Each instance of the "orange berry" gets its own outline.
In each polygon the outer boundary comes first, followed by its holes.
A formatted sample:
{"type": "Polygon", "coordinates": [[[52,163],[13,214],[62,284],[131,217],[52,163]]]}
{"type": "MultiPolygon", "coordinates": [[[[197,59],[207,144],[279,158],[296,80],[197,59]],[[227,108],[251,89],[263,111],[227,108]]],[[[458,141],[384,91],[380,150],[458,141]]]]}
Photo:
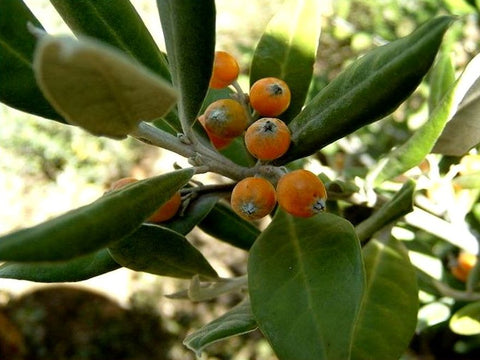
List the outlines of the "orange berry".
{"type": "Polygon", "coordinates": [[[475,254],[464,252],[460,252],[457,259],[458,263],[458,266],[465,270],[470,271],[471,271],[476,264],[477,260],[477,256],[475,254]]]}
{"type": "Polygon", "coordinates": [[[222,138],[233,138],[242,134],[248,125],[248,119],[246,111],[240,103],[232,99],[222,99],[214,102],[208,106],[205,112],[205,126],[207,130],[216,136],[222,138]]]}
{"type": "Polygon", "coordinates": [[[126,177],[117,180],[111,184],[110,189],[110,191],[118,190],[118,189],[122,188],[127,185],[138,181],[139,180],[133,177],[126,177]]]}
{"type": "Polygon", "coordinates": [[[272,77],[266,77],[268,78],[263,78],[255,82],[251,88],[249,94],[251,107],[256,110],[260,115],[273,117],[279,115],[285,111],[290,104],[291,96],[290,90],[287,84],[283,80],[272,77]]]}
{"type": "Polygon", "coordinates": [[[253,177],[247,177],[236,184],[231,195],[231,205],[234,211],[241,217],[247,220],[252,220],[261,219],[272,212],[276,203],[276,196],[275,189],[269,181],[263,178],[253,177]]]}
{"type": "Polygon", "coordinates": [[[217,51],[215,54],[214,62],[212,71],[212,75],[210,81],[210,87],[216,89],[220,89],[224,88],[228,86],[237,79],[239,72],[239,66],[237,62],[234,57],[230,54],[224,51],[217,51]]]}
{"type": "Polygon", "coordinates": [[[160,223],[169,220],[174,217],[180,207],[182,202],[180,193],[176,192],[173,196],[150,216],[146,221],[153,223],[160,223]]]}
{"type": "Polygon", "coordinates": [[[245,143],[248,150],[255,158],[262,160],[274,160],[285,154],[289,147],[290,143],[290,131],[287,125],[282,121],[276,118],[263,118],[256,121],[247,128],[245,135],[245,143]]]}
{"type": "Polygon", "coordinates": [[[475,254],[464,252],[460,252],[457,258],[456,262],[450,270],[452,274],[459,280],[463,282],[467,281],[469,274],[476,264],[477,260],[477,256],[475,254]]]}
{"type": "Polygon", "coordinates": [[[198,119],[204,128],[210,141],[215,148],[219,150],[221,150],[228,146],[233,140],[233,138],[222,138],[217,136],[209,131],[205,126],[205,116],[203,113],[198,119]]]}
{"type": "Polygon", "coordinates": [[[469,272],[457,265],[455,266],[453,266],[450,270],[452,274],[454,277],[462,282],[466,282],[468,278],[469,272]]]}
{"type": "Polygon", "coordinates": [[[310,217],[324,210],[327,196],[325,187],[322,181],[314,174],[308,170],[300,169],[286,174],[281,177],[277,184],[277,195],[279,205],[286,211],[294,216],[303,217],[310,217]]]}
{"type": "MultiPolygon", "coordinates": [[[[172,218],[176,213],[180,207],[181,203],[181,196],[179,192],[176,192],[170,199],[159,208],[146,220],[147,222],[158,223],[166,221],[172,218]]],[[[130,184],[138,181],[138,179],[131,177],[126,177],[128,178],[123,178],[116,181],[110,186],[110,191],[118,190],[130,184]]]]}

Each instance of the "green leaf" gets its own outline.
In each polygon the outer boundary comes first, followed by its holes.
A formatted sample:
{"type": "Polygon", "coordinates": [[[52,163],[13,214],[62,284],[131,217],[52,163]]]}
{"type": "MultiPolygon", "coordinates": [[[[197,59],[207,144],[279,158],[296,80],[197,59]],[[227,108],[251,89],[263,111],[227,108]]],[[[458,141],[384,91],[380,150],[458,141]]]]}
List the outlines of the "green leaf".
{"type": "Polygon", "coordinates": [[[415,331],[417,319],[418,303],[418,291],[416,283],[416,272],[409,260],[407,252],[402,243],[397,240],[391,238],[384,243],[374,239],[364,247],[363,253],[367,278],[367,285],[365,295],[357,322],[353,339],[352,356],[353,360],[369,359],[396,360],[401,356],[407,347],[415,331]]]}
{"type": "Polygon", "coordinates": [[[0,261],[34,262],[39,261],[55,261],[71,259],[100,249],[115,241],[120,239],[136,230],[155,210],[169,199],[180,188],[188,182],[193,175],[193,169],[184,169],[136,182],[120,190],[112,192],[90,204],[71,211],[58,217],[33,227],[20,230],[0,237],[0,261]]]}
{"type": "Polygon", "coordinates": [[[478,97],[476,87],[480,86],[478,68],[480,64],[480,56],[474,61],[469,64],[455,85],[450,88],[432,113],[428,121],[415,132],[409,140],[391,152],[379,162],[369,175],[370,180],[377,186],[384,181],[393,178],[418,165],[431,151],[444,153],[461,155],[475,144],[468,141],[476,136],[476,125],[471,129],[467,123],[476,122],[476,107],[480,102],[476,101],[478,97]],[[449,125],[461,111],[457,112],[462,106],[461,101],[465,101],[465,114],[470,114],[464,118],[465,122],[460,121],[448,129],[449,125]],[[474,82],[479,82],[476,86],[474,82]]]}
{"type": "Polygon", "coordinates": [[[115,0],[115,2],[108,1],[88,0],[79,1],[75,0],[49,0],[76,36],[90,36],[109,44],[123,51],[137,60],[164,79],[170,81],[170,75],[167,60],[158,48],[153,38],[132,4],[129,0],[115,0]]]}
{"type": "Polygon", "coordinates": [[[137,127],[140,121],[151,121],[166,114],[176,102],[176,94],[170,84],[149,70],[114,48],[90,38],[83,38],[78,41],[67,37],[56,37],[45,35],[40,40],[34,55],[34,70],[37,81],[44,94],[57,111],[63,115],[69,123],[80,126],[93,134],[117,138],[124,138],[137,127]]]}
{"type": "Polygon", "coordinates": [[[454,156],[462,156],[473,147],[480,143],[480,132],[478,124],[478,113],[480,110],[480,55],[477,55],[469,62],[461,76],[455,88],[455,99],[450,116],[446,125],[433,148],[433,152],[454,156]]]}
{"type": "Polygon", "coordinates": [[[476,335],[480,334],[480,302],[477,301],[469,304],[461,308],[454,314],[450,320],[449,325],[451,330],[456,333],[460,335],[476,335]]]}
{"type": "Polygon", "coordinates": [[[190,278],[198,274],[207,278],[217,278],[217,274],[200,252],[187,241],[184,236],[169,229],[160,226],[152,225],[143,225],[132,234],[109,246],[109,251],[114,260],[123,266],[136,271],[141,271],[163,276],[167,276],[181,278],[190,278]]]}
{"type": "Polygon", "coordinates": [[[292,94],[290,106],[287,111],[280,116],[286,123],[299,113],[305,101],[312,76],[321,29],[321,23],[320,2],[316,0],[299,1],[295,0],[288,0],[283,5],[279,12],[275,15],[268,25],[255,50],[250,71],[250,85],[264,77],[276,77],[284,80],[288,85],[292,94]]]}
{"type": "Polygon", "coordinates": [[[181,122],[190,126],[195,122],[207,92],[213,64],[215,45],[215,4],[213,0],[193,1],[163,0],[156,0],[162,25],[173,84],[178,90],[181,95],[178,103],[179,115],[181,122]]]}
{"type": "Polygon", "coordinates": [[[7,105],[22,111],[30,113],[63,123],[65,122],[61,115],[57,113],[45,98],[38,86],[35,79],[32,68],[32,60],[36,42],[36,38],[27,30],[27,23],[31,23],[38,28],[43,29],[43,27],[22,1],[0,1],[0,46],[0,101],[7,105]]]}
{"type": "Polygon", "coordinates": [[[279,210],[271,223],[252,246],[248,263],[249,292],[253,313],[261,330],[270,342],[275,352],[281,360],[317,359],[349,359],[353,329],[363,296],[365,279],[360,245],[353,228],[349,222],[333,214],[325,213],[307,219],[294,217],[279,210]]]}
{"type": "Polygon", "coordinates": [[[257,327],[256,321],[251,311],[250,301],[245,300],[218,318],[206,325],[190,334],[184,339],[183,344],[196,353],[197,357],[200,358],[204,348],[216,342],[233,336],[247,333],[255,330],[257,327]]]}
{"type": "Polygon", "coordinates": [[[6,262],[0,266],[0,278],[9,278],[21,280],[26,280],[38,282],[71,282],[82,281],[120,268],[120,264],[116,263],[105,248],[94,253],[82,256],[71,260],[58,262],[25,263],[11,262],[6,262]]]}
{"type": "Polygon", "coordinates": [[[455,82],[455,69],[452,57],[452,50],[449,42],[447,43],[438,54],[437,59],[429,74],[429,79],[430,91],[428,101],[429,112],[432,113],[433,111],[439,104],[455,82]]]}
{"type": "Polygon", "coordinates": [[[260,233],[260,230],[250,222],[247,221],[239,217],[229,206],[222,203],[217,203],[215,207],[210,212],[198,225],[201,230],[221,241],[223,241],[241,249],[248,250],[252,245],[260,233]]]}
{"type": "Polygon", "coordinates": [[[172,220],[162,223],[162,226],[166,227],[182,235],[186,235],[199,223],[208,215],[218,201],[218,196],[214,194],[208,194],[192,200],[188,205],[188,206],[182,214],[175,216],[172,220]]]}
{"type": "Polygon", "coordinates": [[[384,204],[368,218],[356,226],[357,235],[360,241],[363,242],[370,238],[373,234],[381,229],[385,226],[397,220],[401,217],[407,214],[413,210],[413,197],[415,189],[415,182],[412,180],[408,180],[389,202],[384,204]]]}
{"type": "Polygon", "coordinates": [[[451,17],[444,16],[433,19],[425,24],[408,36],[372,50],[352,64],[315,96],[306,106],[299,115],[294,118],[290,124],[292,135],[292,144],[289,151],[281,158],[275,161],[276,164],[282,164],[311,154],[336,140],[349,134],[363,126],[373,122],[387,115],[393,111],[413,92],[429,69],[434,59],[442,40],[443,35],[453,21],[451,17]]]}

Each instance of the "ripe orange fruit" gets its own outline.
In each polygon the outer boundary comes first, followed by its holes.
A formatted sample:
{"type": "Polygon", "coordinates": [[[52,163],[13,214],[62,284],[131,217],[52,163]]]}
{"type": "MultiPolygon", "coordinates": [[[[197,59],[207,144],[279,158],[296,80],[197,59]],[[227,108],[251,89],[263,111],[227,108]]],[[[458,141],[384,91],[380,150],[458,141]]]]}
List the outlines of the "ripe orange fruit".
{"type": "Polygon", "coordinates": [[[231,195],[231,205],[234,211],[241,217],[248,220],[252,220],[261,219],[272,212],[276,203],[276,195],[274,186],[267,179],[256,177],[247,177],[236,184],[231,195]]]}
{"type": "Polygon", "coordinates": [[[233,140],[233,138],[222,138],[217,136],[209,131],[205,126],[205,116],[203,113],[198,119],[201,124],[204,128],[210,141],[214,147],[218,150],[221,150],[227,147],[233,140]]]}
{"type": "Polygon", "coordinates": [[[260,115],[272,117],[278,116],[286,110],[290,104],[291,96],[290,90],[287,84],[283,80],[272,77],[266,77],[268,78],[263,78],[255,82],[251,87],[249,95],[252,108],[256,110],[260,115]]]}
{"type": "Polygon", "coordinates": [[[276,118],[261,118],[249,126],[246,131],[244,140],[248,150],[255,158],[262,160],[274,160],[286,153],[290,145],[291,137],[289,128],[284,122],[276,118]]]}
{"type": "Polygon", "coordinates": [[[210,104],[205,111],[205,126],[208,131],[218,137],[223,138],[233,138],[242,134],[248,125],[248,119],[246,111],[240,103],[232,99],[221,99],[210,104]]]}
{"type": "Polygon", "coordinates": [[[175,216],[180,207],[182,202],[180,193],[176,192],[172,197],[151,215],[147,220],[147,222],[156,223],[161,223],[165,221],[169,220],[175,216]]]}
{"type": "Polygon", "coordinates": [[[279,205],[286,211],[294,216],[303,217],[309,217],[325,210],[325,203],[327,196],[325,187],[322,181],[314,174],[308,170],[298,169],[284,175],[279,180],[276,187],[279,205]]]}
{"type": "MultiPolygon", "coordinates": [[[[177,212],[180,207],[181,203],[181,197],[180,192],[176,192],[171,198],[154,212],[145,222],[160,223],[168,220],[172,218],[177,212]]],[[[110,188],[110,191],[118,190],[130,184],[138,181],[138,179],[131,177],[127,177],[118,180],[113,183],[110,188]]]]}
{"type": "Polygon", "coordinates": [[[474,254],[465,252],[461,252],[456,259],[457,263],[451,268],[451,273],[459,280],[463,282],[467,281],[469,274],[476,264],[477,260],[477,256],[474,254]]]}
{"type": "Polygon", "coordinates": [[[237,62],[234,57],[230,54],[224,51],[217,51],[215,54],[214,62],[212,71],[212,75],[210,81],[210,87],[216,89],[220,89],[224,88],[228,86],[237,79],[239,72],[239,66],[237,62]]]}

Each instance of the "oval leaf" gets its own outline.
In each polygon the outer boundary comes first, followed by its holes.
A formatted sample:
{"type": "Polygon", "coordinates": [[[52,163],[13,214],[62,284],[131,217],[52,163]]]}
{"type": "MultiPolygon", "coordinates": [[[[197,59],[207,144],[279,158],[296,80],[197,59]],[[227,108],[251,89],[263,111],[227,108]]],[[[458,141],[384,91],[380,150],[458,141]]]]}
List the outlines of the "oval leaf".
{"type": "Polygon", "coordinates": [[[197,357],[201,358],[202,352],[204,348],[214,343],[236,335],[244,334],[255,330],[257,327],[256,321],[251,311],[250,301],[245,300],[218,318],[187,336],[183,342],[183,344],[196,353],[197,357]]]}
{"type": "Polygon", "coordinates": [[[193,175],[193,169],[184,169],[137,182],[117,191],[112,192],[90,204],[71,211],[58,217],[33,227],[25,229],[0,237],[0,261],[10,261],[25,262],[66,260],[101,249],[110,243],[120,239],[136,230],[155,210],[169,199],[180,188],[188,182],[193,175]]]}
{"type": "Polygon", "coordinates": [[[458,334],[463,335],[476,335],[480,334],[480,302],[474,302],[465,306],[460,309],[454,314],[450,320],[449,325],[452,331],[458,334]]]}
{"type": "Polygon", "coordinates": [[[476,55],[468,64],[458,82],[455,89],[455,101],[453,105],[453,110],[451,118],[443,130],[434,147],[432,152],[455,156],[462,156],[473,147],[480,143],[480,127],[478,123],[478,113],[480,110],[480,55],[476,55]]]}
{"type": "Polygon", "coordinates": [[[274,163],[281,164],[309,155],[336,140],[351,133],[361,127],[377,120],[389,114],[397,107],[413,92],[429,69],[435,57],[442,40],[443,35],[453,20],[446,16],[433,19],[425,24],[408,36],[372,50],[352,64],[312,99],[302,111],[290,124],[292,132],[292,144],[288,153],[274,163]]]}
{"type": "Polygon", "coordinates": [[[152,225],[142,225],[139,229],[132,234],[113,244],[109,248],[110,253],[114,260],[123,266],[133,270],[146,272],[158,275],[182,278],[191,278],[197,274],[207,278],[214,278],[218,277],[215,271],[199,251],[194,247],[181,235],[169,229],[160,226],[152,225]]]}
{"type": "Polygon", "coordinates": [[[261,330],[270,342],[277,356],[283,360],[318,359],[348,359],[350,355],[351,338],[356,317],[359,310],[364,289],[364,273],[360,245],[353,228],[349,222],[332,214],[326,213],[306,219],[295,218],[279,210],[271,223],[255,242],[251,249],[248,264],[249,290],[253,313],[261,330]]]}
{"type": "Polygon", "coordinates": [[[83,38],[79,41],[66,37],[42,36],[35,52],[33,65],[36,78],[44,94],[57,111],[63,115],[69,123],[80,126],[95,135],[106,136],[119,139],[124,138],[137,127],[140,121],[151,121],[166,114],[176,101],[176,94],[171,85],[138,63],[134,62],[116,49],[92,39],[83,38]]]}
{"type": "Polygon", "coordinates": [[[252,245],[260,233],[260,230],[251,223],[241,218],[228,206],[222,203],[217,203],[215,207],[210,212],[198,225],[203,231],[221,241],[223,241],[241,249],[248,250],[252,245]]]}
{"type": "Polygon", "coordinates": [[[213,0],[194,1],[156,0],[162,25],[173,84],[181,94],[178,105],[180,121],[185,125],[190,126],[195,122],[207,92],[213,64],[215,44],[215,4],[213,0]]]}
{"type": "Polygon", "coordinates": [[[71,282],[82,281],[120,268],[121,266],[114,260],[105,248],[94,253],[79,257],[68,261],[56,262],[28,263],[6,262],[0,266],[0,278],[9,278],[14,279],[48,283],[55,282],[71,282]]]}
{"type": "Polygon", "coordinates": [[[52,4],[75,35],[79,36],[86,35],[100,40],[122,50],[165,79],[170,81],[170,75],[165,55],[160,52],[153,38],[132,4],[129,0],[102,1],[94,0],[79,1],[75,0],[50,0],[52,4]]]}
{"type": "Polygon", "coordinates": [[[288,0],[283,5],[279,12],[275,15],[268,25],[255,50],[250,71],[250,85],[261,78],[273,76],[282,79],[288,84],[292,95],[290,105],[286,112],[281,115],[282,120],[287,122],[300,112],[306,98],[312,76],[320,34],[321,24],[320,2],[316,0],[299,1],[295,0],[288,0]]]}
{"type": "Polygon", "coordinates": [[[60,122],[65,123],[61,115],[57,113],[43,95],[36,82],[32,68],[32,60],[36,42],[36,38],[27,30],[27,22],[40,29],[44,29],[40,23],[22,1],[0,1],[0,46],[0,101],[16,109],[60,122]]]}
{"type": "Polygon", "coordinates": [[[391,238],[385,243],[373,239],[363,248],[363,254],[367,278],[366,292],[358,318],[353,339],[352,358],[356,360],[368,359],[397,360],[406,349],[415,331],[417,321],[418,301],[418,293],[415,268],[411,265],[407,252],[398,240],[391,238]]]}

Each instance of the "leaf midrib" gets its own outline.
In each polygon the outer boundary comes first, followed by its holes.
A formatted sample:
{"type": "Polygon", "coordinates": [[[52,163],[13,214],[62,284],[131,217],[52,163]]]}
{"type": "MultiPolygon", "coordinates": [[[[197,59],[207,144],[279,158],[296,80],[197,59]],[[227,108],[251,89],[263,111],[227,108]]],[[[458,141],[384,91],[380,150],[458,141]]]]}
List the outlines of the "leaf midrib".
{"type": "MultiPolygon", "coordinates": [[[[286,227],[288,231],[291,241],[295,255],[299,266],[298,273],[301,280],[304,285],[305,292],[307,296],[308,309],[315,309],[314,304],[315,302],[310,291],[311,287],[305,274],[306,273],[304,265],[303,256],[300,245],[298,239],[298,234],[295,226],[291,217],[287,217],[288,223],[286,227]]],[[[325,342],[324,333],[319,321],[315,316],[313,323],[315,327],[317,333],[317,337],[321,340],[323,356],[322,358],[327,359],[325,342]]]]}
{"type": "Polygon", "coordinates": [[[30,69],[32,66],[32,64],[25,55],[20,52],[13,47],[2,37],[0,37],[0,47],[2,47],[8,52],[12,54],[17,58],[23,63],[27,65],[30,69]]]}

